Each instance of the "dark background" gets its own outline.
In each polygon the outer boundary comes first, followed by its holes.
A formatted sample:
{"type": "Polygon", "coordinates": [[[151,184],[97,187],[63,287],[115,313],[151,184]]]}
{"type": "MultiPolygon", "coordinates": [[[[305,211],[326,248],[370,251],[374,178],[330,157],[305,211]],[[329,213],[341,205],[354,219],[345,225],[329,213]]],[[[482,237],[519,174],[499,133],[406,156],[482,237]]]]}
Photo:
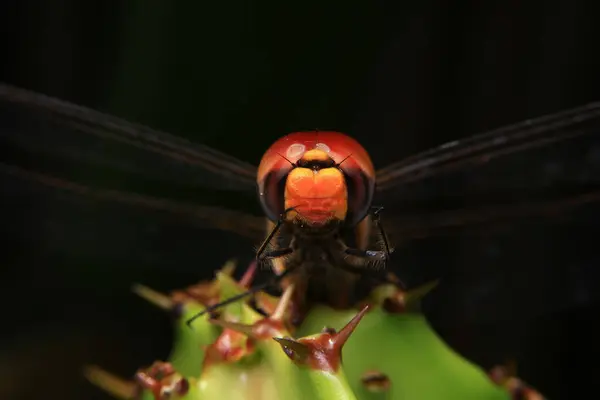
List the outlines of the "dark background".
{"type": "MultiPolygon", "coordinates": [[[[304,3],[242,2],[86,2],[65,0],[41,4],[31,2],[3,3],[0,18],[2,29],[2,80],[101,110],[203,143],[255,164],[273,140],[296,129],[327,128],[350,132],[366,146],[378,167],[452,139],[600,99],[596,38],[599,32],[591,2],[484,2],[326,2],[315,7],[304,3]]],[[[43,395],[67,399],[107,398],[81,378],[80,366],[94,362],[122,376],[130,376],[136,368],[168,356],[171,332],[168,317],[130,294],[130,283],[140,281],[165,292],[210,276],[227,258],[238,257],[243,264],[252,257],[252,244],[230,234],[200,230],[183,220],[154,213],[75,199],[5,177],[4,187],[19,195],[7,196],[2,207],[3,248],[0,297],[3,310],[0,361],[0,398],[33,399],[43,395]]],[[[520,282],[503,281],[483,300],[453,284],[431,295],[425,310],[437,330],[461,353],[486,368],[516,356],[520,375],[551,398],[572,398],[591,389],[598,374],[597,279],[598,257],[593,250],[594,221],[586,213],[579,222],[559,229],[553,238],[523,234],[512,238],[526,262],[516,268],[529,271],[520,282]],[[537,284],[547,287],[543,297],[531,295],[533,307],[506,300],[537,284]],[[554,258],[562,261],[560,273],[543,264],[554,258]],[[567,240],[577,233],[578,248],[567,240]]],[[[471,238],[421,241],[405,252],[406,270],[436,265],[428,275],[449,275],[449,281],[468,281],[472,290],[493,279],[499,264],[479,272],[465,267],[485,245],[471,238]],[[435,260],[433,246],[444,254],[435,260]]],[[[253,204],[245,210],[259,212],[253,204]]]]}

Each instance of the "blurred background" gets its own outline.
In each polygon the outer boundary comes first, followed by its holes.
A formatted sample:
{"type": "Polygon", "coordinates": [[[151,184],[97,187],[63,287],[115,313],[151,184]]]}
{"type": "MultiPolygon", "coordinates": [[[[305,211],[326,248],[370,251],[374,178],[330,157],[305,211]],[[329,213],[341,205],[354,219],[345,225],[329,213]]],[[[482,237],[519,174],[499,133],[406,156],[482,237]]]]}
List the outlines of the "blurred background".
{"type": "MultiPolygon", "coordinates": [[[[257,166],[264,150],[281,135],[301,129],[333,129],[350,133],[365,145],[378,168],[447,141],[600,99],[596,38],[600,33],[591,2],[397,2],[393,1],[296,3],[245,1],[212,2],[92,1],[50,1],[3,2],[0,9],[2,56],[0,80],[100,110],[208,145],[257,166]]],[[[3,174],[1,299],[3,319],[0,343],[0,398],[109,399],[81,377],[81,366],[92,362],[124,377],[131,376],[137,368],[167,357],[172,338],[169,317],[131,294],[130,285],[137,281],[166,292],[206,279],[229,258],[236,257],[243,268],[253,256],[253,243],[230,233],[201,229],[181,218],[141,209],[114,206],[59,193],[3,174]]],[[[393,267],[411,286],[440,275],[445,283],[425,301],[425,311],[437,331],[459,352],[486,369],[515,357],[521,377],[552,399],[566,399],[593,390],[598,372],[598,267],[600,258],[594,248],[599,213],[588,210],[549,230],[543,220],[503,235],[460,234],[404,242],[393,267]]],[[[221,204],[259,215],[260,209],[252,194],[225,195],[150,184],[138,190],[204,204],[221,204]]],[[[519,166],[505,169],[510,178],[530,168],[525,157],[519,166]]],[[[585,168],[598,171],[600,150],[585,168]]],[[[114,183],[123,189],[136,186],[129,180],[114,183]]],[[[385,209],[395,212],[393,200],[385,209]]]]}

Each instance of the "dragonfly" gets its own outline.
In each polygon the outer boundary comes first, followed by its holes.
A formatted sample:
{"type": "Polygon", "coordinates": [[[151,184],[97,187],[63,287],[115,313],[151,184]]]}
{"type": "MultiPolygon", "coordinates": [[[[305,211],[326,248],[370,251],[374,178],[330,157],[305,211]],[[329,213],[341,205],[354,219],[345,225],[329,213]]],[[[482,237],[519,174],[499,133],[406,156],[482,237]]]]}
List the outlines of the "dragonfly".
{"type": "MultiPolygon", "coordinates": [[[[591,291],[585,272],[574,272],[569,259],[532,258],[524,250],[529,240],[544,236],[552,227],[576,223],[571,231],[581,231],[581,224],[597,221],[597,202],[600,198],[600,103],[593,103],[446,143],[375,170],[374,204],[383,204],[387,235],[395,250],[390,267],[410,283],[443,276],[447,287],[459,288],[466,302],[456,305],[479,317],[499,316],[501,311],[484,312],[478,298],[500,294],[530,302],[530,309],[546,307],[556,290],[571,290],[559,285],[567,282],[584,287],[574,289],[572,298],[591,291]],[[460,243],[468,243],[466,260],[457,263],[437,257],[452,243],[460,243]],[[535,278],[545,274],[558,275],[547,287],[535,288],[535,278]]],[[[193,240],[197,229],[226,232],[232,244],[238,236],[259,244],[268,233],[264,214],[242,210],[256,195],[257,166],[198,143],[72,103],[6,84],[0,84],[0,141],[5,152],[0,163],[0,172],[14,181],[18,190],[40,191],[96,207],[90,212],[101,214],[100,208],[108,204],[124,231],[137,223],[149,231],[175,218],[175,227],[183,241],[193,240]],[[200,204],[199,198],[208,203],[218,198],[218,205],[200,204]],[[171,196],[159,196],[160,191],[169,192],[171,196]]],[[[151,244],[137,251],[124,242],[125,251],[132,257],[153,258],[151,244]]],[[[87,232],[96,230],[96,224],[83,224],[79,227],[87,232]]],[[[65,221],[60,218],[46,223],[60,225],[65,221]]],[[[504,314],[508,316],[511,307],[504,302],[504,314]]],[[[195,246],[201,258],[202,242],[195,246]]]]}

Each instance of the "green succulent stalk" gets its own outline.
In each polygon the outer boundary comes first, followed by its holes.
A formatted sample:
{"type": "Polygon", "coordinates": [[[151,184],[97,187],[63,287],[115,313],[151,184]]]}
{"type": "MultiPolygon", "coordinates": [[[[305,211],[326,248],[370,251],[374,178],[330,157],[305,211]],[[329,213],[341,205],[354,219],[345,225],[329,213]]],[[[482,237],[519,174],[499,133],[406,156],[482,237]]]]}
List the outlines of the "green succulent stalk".
{"type": "Polygon", "coordinates": [[[218,317],[205,315],[194,321],[192,329],[185,323],[189,318],[206,307],[245,291],[252,281],[256,266],[252,264],[239,282],[231,278],[235,265],[230,261],[216,275],[213,281],[200,283],[167,296],[140,285],[134,286],[134,292],[158,306],[176,315],[176,339],[168,362],[159,361],[136,373],[133,381],[122,380],[96,367],[86,368],[87,378],[117,398],[130,400],[199,400],[204,399],[247,400],[255,399],[268,400],[327,400],[473,399],[508,400],[513,398],[542,399],[540,394],[516,378],[509,367],[496,367],[489,375],[454,351],[439,338],[419,311],[419,300],[434,287],[437,282],[406,292],[391,284],[377,287],[359,308],[340,311],[323,306],[313,307],[299,328],[294,328],[290,321],[293,285],[289,286],[279,298],[261,292],[255,296],[256,310],[244,301],[223,306],[218,317]]]}

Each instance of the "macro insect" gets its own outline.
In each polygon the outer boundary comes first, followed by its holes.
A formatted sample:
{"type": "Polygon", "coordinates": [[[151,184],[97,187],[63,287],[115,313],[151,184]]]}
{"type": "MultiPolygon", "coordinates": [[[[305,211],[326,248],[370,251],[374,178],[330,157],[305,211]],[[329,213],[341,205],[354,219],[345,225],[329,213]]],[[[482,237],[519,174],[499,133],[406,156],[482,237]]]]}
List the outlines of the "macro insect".
{"type": "MultiPolygon", "coordinates": [[[[381,207],[372,206],[375,183],[374,166],[366,150],[355,140],[343,133],[316,130],[311,132],[299,132],[287,135],[275,142],[265,153],[258,167],[257,178],[258,197],[267,219],[267,236],[258,249],[256,256],[259,261],[270,260],[278,281],[290,273],[295,273],[294,285],[300,289],[296,291],[294,320],[300,321],[305,310],[300,309],[305,297],[316,299],[320,295],[326,295],[321,300],[332,306],[341,308],[351,306],[350,294],[355,292],[353,287],[360,273],[372,272],[372,266],[386,263],[392,251],[380,220],[381,207]],[[372,223],[376,226],[376,231],[380,236],[380,249],[369,249],[372,223]],[[278,244],[270,251],[271,243],[276,236],[280,239],[278,244]],[[348,247],[345,238],[352,240],[356,247],[348,247]],[[307,291],[311,291],[311,296],[305,296],[307,291]],[[287,244],[280,245],[287,239],[287,244]]],[[[237,296],[203,311],[208,312],[242,297],[237,296]]],[[[248,295],[267,285],[261,285],[243,294],[248,295]]]]}
{"type": "MultiPolygon", "coordinates": [[[[485,226],[539,216],[560,215],[600,200],[597,175],[600,122],[600,104],[592,104],[542,117],[445,144],[376,170],[366,150],[355,140],[344,134],[320,130],[292,133],[275,142],[265,153],[258,167],[208,147],[74,104],[8,85],[0,85],[0,140],[6,153],[0,167],[4,174],[82,198],[183,216],[185,223],[232,232],[261,244],[255,256],[261,261],[269,261],[276,273],[276,280],[294,280],[296,296],[340,306],[352,301],[352,288],[362,283],[365,272],[386,264],[392,251],[388,235],[395,244],[394,257],[399,254],[398,242],[473,226],[485,226]],[[98,170],[115,170],[121,179],[166,181],[188,188],[202,188],[258,194],[263,216],[160,197],[144,192],[144,188],[109,188],[91,183],[98,170]],[[457,173],[462,173],[464,198],[477,197],[485,200],[485,206],[474,210],[455,208],[423,212],[417,205],[432,197],[451,199],[439,186],[432,192],[416,185],[438,177],[449,183],[457,173]],[[559,160],[567,147],[574,164],[557,169],[548,160],[559,160]],[[385,205],[385,232],[381,224],[381,209],[385,205]],[[518,190],[512,190],[507,178],[517,181],[518,190]],[[509,197],[499,197],[498,187],[509,193],[509,197]],[[523,195],[524,202],[515,201],[516,195],[523,195]],[[7,149],[20,154],[14,157],[7,149]]],[[[260,284],[244,295],[264,288],[260,284]]]]}

